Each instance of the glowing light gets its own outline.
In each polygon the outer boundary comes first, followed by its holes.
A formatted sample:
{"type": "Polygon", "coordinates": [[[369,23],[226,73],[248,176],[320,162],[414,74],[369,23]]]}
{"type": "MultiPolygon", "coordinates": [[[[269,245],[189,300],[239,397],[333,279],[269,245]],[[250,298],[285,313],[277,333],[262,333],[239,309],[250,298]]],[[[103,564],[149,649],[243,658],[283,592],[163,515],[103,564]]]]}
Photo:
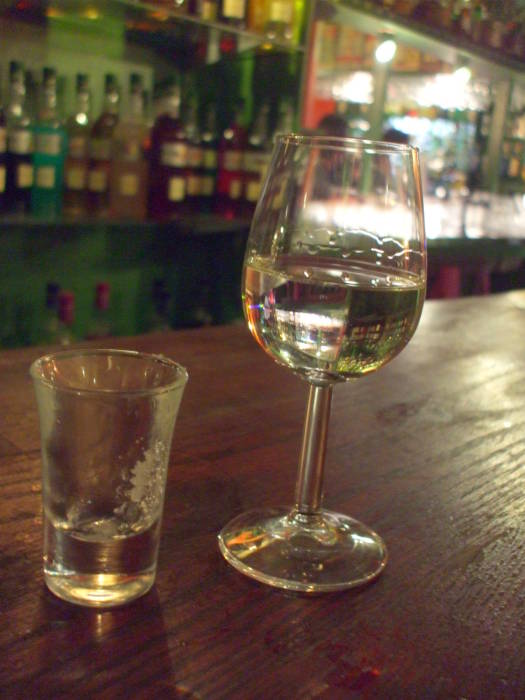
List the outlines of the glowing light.
{"type": "Polygon", "coordinates": [[[384,64],[389,63],[394,58],[397,48],[397,44],[393,39],[389,38],[382,41],[377,47],[375,53],[375,57],[377,62],[384,64]]]}
{"type": "Polygon", "coordinates": [[[453,76],[454,79],[458,84],[465,85],[469,82],[472,76],[471,70],[466,66],[461,66],[454,71],[453,76]]]}

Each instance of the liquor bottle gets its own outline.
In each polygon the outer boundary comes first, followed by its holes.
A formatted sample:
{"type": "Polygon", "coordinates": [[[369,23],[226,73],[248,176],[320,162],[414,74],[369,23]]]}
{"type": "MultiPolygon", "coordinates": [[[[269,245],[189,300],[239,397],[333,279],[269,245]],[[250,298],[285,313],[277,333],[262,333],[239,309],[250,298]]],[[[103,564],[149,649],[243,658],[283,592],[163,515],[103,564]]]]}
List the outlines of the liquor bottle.
{"type": "Polygon", "coordinates": [[[271,40],[291,41],[293,34],[294,8],[294,0],[269,0],[267,21],[265,27],[265,34],[271,40]]]}
{"type": "Polygon", "coordinates": [[[102,112],[93,125],[90,136],[90,143],[89,147],[90,155],[88,174],[88,206],[90,214],[99,217],[106,217],[109,212],[109,181],[111,166],[111,157],[113,133],[119,119],[119,104],[120,98],[117,81],[112,74],[106,74],[105,81],[104,102],[102,112]]]}
{"type": "Polygon", "coordinates": [[[294,124],[294,109],[291,100],[284,98],[280,103],[278,117],[276,127],[273,133],[272,139],[272,143],[275,143],[276,136],[279,134],[285,134],[293,132],[294,124]]]}
{"type": "Polygon", "coordinates": [[[146,218],[147,208],[148,182],[148,166],[145,151],[148,134],[148,129],[145,118],[144,92],[141,76],[133,73],[130,77],[129,107],[127,116],[118,122],[113,133],[112,150],[112,163],[110,179],[110,216],[118,218],[131,218],[137,220],[146,218]]]}
{"type": "Polygon", "coordinates": [[[6,186],[6,162],[7,158],[6,154],[7,142],[7,134],[5,113],[2,107],[0,105],[0,211],[4,211],[7,207],[6,186]]]}
{"type": "Polygon", "coordinates": [[[65,164],[63,212],[68,216],[79,217],[87,215],[87,181],[89,149],[90,119],[91,93],[90,95],[88,76],[84,74],[78,74],[76,78],[76,105],[75,110],[68,120],[66,126],[68,137],[68,153],[65,164]]]}
{"type": "Polygon", "coordinates": [[[157,118],[153,127],[151,136],[150,194],[149,207],[151,216],[158,220],[165,220],[181,212],[186,196],[187,141],[184,126],[180,116],[180,88],[176,85],[172,85],[164,101],[164,108],[162,112],[157,118]]]}
{"type": "Polygon", "coordinates": [[[250,217],[253,213],[257,203],[270,158],[270,146],[268,138],[268,126],[269,106],[265,103],[259,111],[249,135],[244,157],[243,167],[244,173],[244,211],[250,217]]]}
{"type": "Polygon", "coordinates": [[[106,282],[100,282],[96,284],[93,311],[93,316],[89,327],[86,336],[89,339],[103,338],[111,335],[111,323],[109,315],[110,285],[106,282]]]}
{"type": "Polygon", "coordinates": [[[59,321],[57,335],[57,341],[59,345],[67,346],[73,343],[75,339],[72,327],[74,322],[75,306],[75,301],[74,292],[63,290],[58,293],[58,317],[59,321]]]}
{"type": "Polygon", "coordinates": [[[58,344],[59,323],[58,312],[58,297],[60,290],[59,284],[55,282],[48,282],[46,286],[45,304],[42,316],[38,341],[45,344],[58,344]]]}
{"type": "Polygon", "coordinates": [[[33,138],[32,121],[26,106],[26,85],[23,64],[13,61],[10,65],[9,79],[10,93],[6,114],[7,130],[6,187],[6,195],[9,208],[18,213],[28,212],[30,208],[31,196],[31,189],[33,182],[33,138]]]}
{"type": "Polygon", "coordinates": [[[193,100],[188,106],[185,124],[185,128],[187,144],[187,164],[186,199],[189,209],[194,211],[198,206],[201,198],[202,184],[203,146],[198,122],[197,105],[193,100]]]}
{"type": "Polygon", "coordinates": [[[213,22],[217,20],[218,14],[218,10],[219,0],[197,0],[196,7],[196,13],[198,17],[205,21],[213,22]]]}
{"type": "Polygon", "coordinates": [[[64,164],[67,141],[65,129],[58,112],[56,74],[55,70],[50,68],[44,68],[43,75],[41,102],[37,120],[34,130],[35,138],[33,159],[34,177],[31,195],[31,212],[39,218],[54,218],[61,213],[62,201],[64,164]]]}
{"type": "Polygon", "coordinates": [[[201,139],[203,152],[202,164],[201,187],[201,199],[202,205],[206,208],[210,207],[214,198],[217,173],[217,149],[216,114],[213,106],[207,110],[205,127],[202,133],[201,139]]]}
{"type": "Polygon", "coordinates": [[[221,22],[234,26],[239,29],[244,28],[246,23],[246,12],[247,8],[246,4],[246,0],[221,0],[220,5],[219,18],[221,22]]]}
{"type": "Polygon", "coordinates": [[[170,308],[171,296],[167,288],[164,280],[158,279],[153,282],[151,302],[151,312],[147,327],[149,331],[154,332],[170,330],[171,326],[170,321],[170,308]]]}
{"type": "Polygon", "coordinates": [[[216,191],[216,212],[222,216],[229,219],[233,218],[240,213],[243,184],[243,161],[247,135],[246,131],[240,122],[243,105],[241,101],[237,108],[231,125],[223,133],[218,144],[218,167],[216,191]]]}
{"type": "Polygon", "coordinates": [[[264,33],[268,17],[268,0],[248,0],[247,19],[247,25],[249,30],[258,33],[264,33]]]}

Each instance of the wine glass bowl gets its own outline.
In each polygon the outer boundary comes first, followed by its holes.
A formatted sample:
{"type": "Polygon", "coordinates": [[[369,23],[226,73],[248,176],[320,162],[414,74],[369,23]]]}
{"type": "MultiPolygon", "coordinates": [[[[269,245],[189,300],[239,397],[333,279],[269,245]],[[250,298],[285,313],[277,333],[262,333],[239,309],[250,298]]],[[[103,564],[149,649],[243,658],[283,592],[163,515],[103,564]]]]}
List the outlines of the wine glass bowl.
{"type": "Polygon", "coordinates": [[[426,290],[426,252],[418,152],[410,146],[350,139],[288,135],[278,137],[267,177],[253,219],[245,255],[242,285],[243,306],[248,326],[256,341],[276,362],[292,370],[310,384],[294,507],[290,508],[262,509],[239,515],[219,535],[219,546],[226,559],[243,573],[275,586],[306,592],[320,592],[352,587],[375,578],[386,565],[386,548],[381,538],[366,526],[346,516],[321,509],[322,485],[332,391],[334,385],[374,372],[395,357],[410,340],[419,322],[426,290]]]}

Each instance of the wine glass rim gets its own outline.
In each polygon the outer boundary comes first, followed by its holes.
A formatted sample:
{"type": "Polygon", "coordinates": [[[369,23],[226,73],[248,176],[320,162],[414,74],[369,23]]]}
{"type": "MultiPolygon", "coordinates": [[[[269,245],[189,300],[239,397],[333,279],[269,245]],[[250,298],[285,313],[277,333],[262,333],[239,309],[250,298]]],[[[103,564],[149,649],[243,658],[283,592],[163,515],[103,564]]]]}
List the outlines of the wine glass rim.
{"type": "Polygon", "coordinates": [[[286,142],[298,145],[308,145],[331,149],[349,151],[371,151],[379,153],[408,153],[420,151],[417,147],[410,145],[378,140],[363,139],[354,137],[340,137],[324,135],[315,135],[292,133],[280,133],[276,135],[276,141],[281,142],[286,142]]]}

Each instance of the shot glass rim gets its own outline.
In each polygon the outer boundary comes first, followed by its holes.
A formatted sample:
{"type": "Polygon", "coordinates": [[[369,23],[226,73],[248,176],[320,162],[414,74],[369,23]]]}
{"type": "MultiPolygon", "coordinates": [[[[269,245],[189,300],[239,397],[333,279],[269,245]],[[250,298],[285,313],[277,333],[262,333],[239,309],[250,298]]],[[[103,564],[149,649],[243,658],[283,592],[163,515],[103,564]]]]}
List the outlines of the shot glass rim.
{"type": "Polygon", "coordinates": [[[353,137],[341,137],[325,135],[319,135],[301,134],[293,132],[287,133],[278,133],[275,138],[275,143],[289,143],[293,145],[304,146],[313,146],[319,148],[324,148],[330,150],[338,150],[348,152],[371,152],[379,155],[392,154],[415,154],[419,153],[419,148],[409,144],[403,144],[386,141],[365,139],[353,137]]]}
{"type": "Polygon", "coordinates": [[[163,355],[159,354],[132,350],[111,348],[78,348],[74,349],[55,351],[41,356],[32,362],[29,369],[29,373],[32,379],[50,388],[59,390],[68,393],[76,394],[136,396],[145,395],[155,395],[173,390],[186,384],[189,376],[186,368],[177,362],[163,355]],[[153,361],[177,369],[178,375],[174,380],[157,387],[132,389],[118,389],[94,387],[75,387],[63,385],[52,381],[42,375],[40,369],[44,363],[56,358],[63,359],[85,355],[116,355],[132,357],[153,361]]]}

